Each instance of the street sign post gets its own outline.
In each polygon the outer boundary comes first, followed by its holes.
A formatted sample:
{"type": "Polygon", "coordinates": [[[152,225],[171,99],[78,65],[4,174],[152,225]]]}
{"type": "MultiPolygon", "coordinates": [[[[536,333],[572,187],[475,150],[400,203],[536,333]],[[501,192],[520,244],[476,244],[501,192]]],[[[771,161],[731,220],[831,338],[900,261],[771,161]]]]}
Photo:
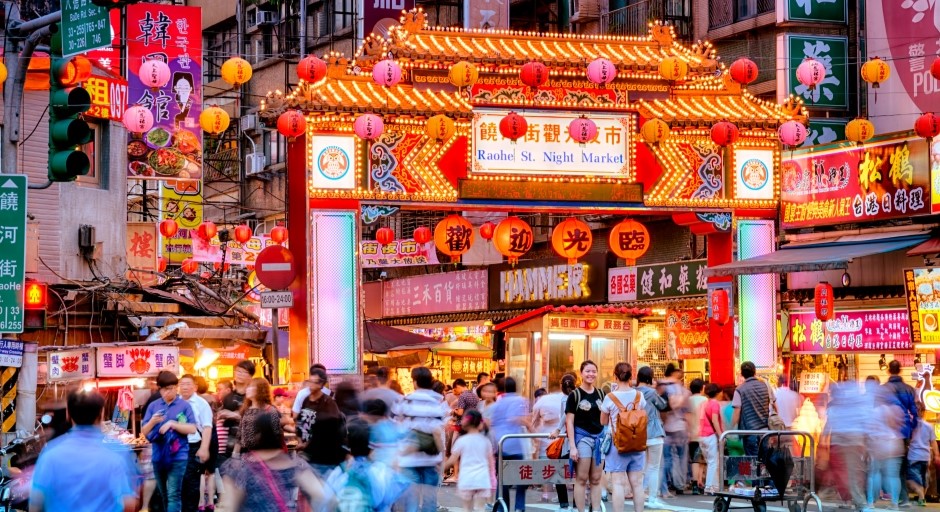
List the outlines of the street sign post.
{"type": "Polygon", "coordinates": [[[274,385],[280,385],[281,381],[279,345],[279,338],[278,334],[279,326],[278,316],[280,307],[293,307],[293,294],[287,289],[296,276],[296,269],[294,263],[294,257],[289,249],[280,245],[272,245],[259,252],[255,262],[255,271],[258,281],[272,291],[262,293],[262,307],[272,308],[272,338],[274,366],[273,381],[274,385]],[[265,306],[266,295],[271,305],[265,306]]]}
{"type": "Polygon", "coordinates": [[[23,175],[10,175],[0,174],[0,333],[23,333],[24,307],[24,285],[25,277],[27,206],[27,177],[23,175]]]}
{"type": "Polygon", "coordinates": [[[66,57],[105,47],[110,46],[112,41],[109,9],[95,5],[89,0],[64,0],[61,5],[62,55],[66,57]]]}

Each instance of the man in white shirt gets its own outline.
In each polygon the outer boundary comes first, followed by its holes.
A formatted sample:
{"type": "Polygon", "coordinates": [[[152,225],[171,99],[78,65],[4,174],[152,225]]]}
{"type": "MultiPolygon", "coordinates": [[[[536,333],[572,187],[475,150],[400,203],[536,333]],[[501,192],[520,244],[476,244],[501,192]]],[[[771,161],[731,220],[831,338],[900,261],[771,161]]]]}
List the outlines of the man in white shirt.
{"type": "Polygon", "coordinates": [[[786,426],[788,430],[792,427],[793,423],[798,415],[802,402],[802,398],[800,394],[790,389],[788,376],[780,374],[777,379],[778,387],[775,394],[777,413],[786,426]]]}
{"type": "Polygon", "coordinates": [[[198,510],[200,498],[200,484],[205,469],[204,465],[209,459],[213,425],[213,414],[209,403],[197,394],[194,375],[186,374],[179,381],[179,388],[180,396],[190,404],[197,424],[197,432],[188,435],[189,449],[189,459],[183,481],[181,492],[182,511],[198,510]]]}
{"type": "MultiPolygon", "coordinates": [[[[298,416],[303,408],[303,403],[311,394],[311,390],[305,381],[304,387],[298,391],[292,407],[292,411],[295,418],[298,416]]],[[[323,364],[316,363],[310,367],[310,374],[313,374],[315,368],[326,372],[326,368],[323,364]]],[[[331,395],[331,390],[327,387],[323,387],[321,391],[324,395],[329,396],[331,395]]]]}

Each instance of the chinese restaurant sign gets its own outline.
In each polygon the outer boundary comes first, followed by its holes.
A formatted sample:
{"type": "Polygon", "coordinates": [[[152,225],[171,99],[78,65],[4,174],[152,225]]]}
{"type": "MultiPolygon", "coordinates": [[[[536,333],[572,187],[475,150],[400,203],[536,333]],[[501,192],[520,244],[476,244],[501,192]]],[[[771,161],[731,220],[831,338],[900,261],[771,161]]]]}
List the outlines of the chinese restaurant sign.
{"type": "MultiPolygon", "coordinates": [[[[233,265],[253,265],[258,255],[264,248],[275,244],[267,235],[252,236],[246,243],[242,244],[234,240],[228,240],[225,255],[225,263],[233,265]]],[[[198,262],[215,263],[222,263],[221,243],[217,236],[207,243],[196,235],[193,239],[193,259],[198,262]]]]}
{"type": "Polygon", "coordinates": [[[632,320],[629,318],[607,318],[592,316],[580,317],[574,316],[570,313],[567,313],[563,316],[550,315],[548,318],[550,329],[596,330],[617,331],[630,331],[632,328],[632,320]]]}
{"type": "Polygon", "coordinates": [[[606,273],[606,254],[591,253],[573,264],[564,263],[562,259],[524,261],[514,266],[506,264],[489,266],[489,281],[494,284],[489,287],[489,309],[507,309],[533,307],[551,304],[578,304],[602,302],[604,298],[603,292],[606,273]]]}
{"type": "Polygon", "coordinates": [[[58,381],[94,378],[96,373],[94,349],[77,350],[56,352],[49,353],[48,358],[48,377],[50,381],[58,381]]]}
{"type": "Polygon", "coordinates": [[[363,268],[377,268],[422,265],[431,265],[439,263],[436,250],[433,242],[422,244],[417,243],[414,239],[407,239],[395,240],[389,244],[383,245],[374,240],[361,240],[360,245],[360,260],[363,268]]]}
{"type": "Polygon", "coordinates": [[[905,286],[912,339],[914,344],[923,343],[936,344],[940,343],[940,291],[940,268],[914,268],[904,270],[905,286]]]}
{"type": "Polygon", "coordinates": [[[201,180],[203,132],[198,121],[202,108],[202,45],[201,8],[148,3],[131,4],[126,9],[128,69],[137,70],[146,60],[157,59],[169,65],[171,72],[170,82],[157,90],[143,84],[135,71],[128,74],[129,103],[142,105],[151,111],[154,117],[153,128],[140,136],[128,136],[128,177],[135,179],[164,179],[201,180]]]}
{"type": "MultiPolygon", "coordinates": [[[[847,108],[849,95],[848,50],[848,38],[797,34],[786,34],[779,36],[784,42],[788,65],[785,68],[787,90],[783,96],[795,95],[804,100],[807,108],[847,108]],[[797,68],[807,58],[814,58],[824,65],[826,73],[822,82],[811,88],[798,82],[796,75],[797,68]]],[[[809,2],[814,0],[802,0],[809,2]]]]}
{"type": "Polygon", "coordinates": [[[448,272],[401,278],[383,282],[383,316],[389,317],[407,315],[420,315],[461,311],[487,310],[488,289],[487,284],[487,270],[473,270],[471,271],[448,272]]]}
{"type": "Polygon", "coordinates": [[[143,286],[148,286],[157,283],[157,277],[155,273],[157,269],[157,237],[156,224],[152,222],[127,222],[126,245],[127,278],[143,286]]]}
{"type": "Polygon", "coordinates": [[[680,360],[693,359],[703,359],[708,358],[709,325],[706,310],[690,309],[671,309],[666,312],[665,323],[665,330],[667,345],[670,349],[675,349],[676,358],[680,360]]]}
{"type": "Polygon", "coordinates": [[[127,346],[121,347],[97,348],[97,376],[102,377],[136,377],[155,376],[161,371],[170,371],[176,374],[179,368],[179,351],[178,347],[158,346],[127,346]]]}
{"type": "Polygon", "coordinates": [[[707,291],[707,279],[705,275],[707,259],[673,263],[611,268],[608,272],[608,300],[614,302],[705,295],[707,291]]]}
{"type": "Polygon", "coordinates": [[[871,310],[837,310],[833,319],[825,322],[817,319],[813,310],[791,312],[789,319],[791,353],[874,352],[913,350],[911,334],[904,309],[893,309],[871,310]]]}
{"type": "Polygon", "coordinates": [[[162,255],[167,258],[169,263],[180,264],[184,259],[193,257],[193,246],[196,230],[203,218],[203,206],[202,185],[201,181],[162,181],[160,185],[162,219],[171,219],[176,220],[180,229],[170,238],[161,237],[162,255]]]}
{"type": "Polygon", "coordinates": [[[527,134],[516,143],[500,135],[499,124],[508,111],[483,111],[474,118],[473,128],[472,169],[474,173],[484,174],[532,175],[536,174],[565,175],[588,175],[618,177],[625,177],[630,168],[630,119],[621,115],[592,114],[591,119],[597,126],[597,138],[581,146],[568,135],[568,124],[573,120],[573,114],[531,111],[524,113],[528,124],[527,134]]]}
{"type": "Polygon", "coordinates": [[[892,141],[830,151],[804,154],[783,163],[781,196],[782,224],[784,228],[792,228],[908,217],[930,213],[929,200],[929,180],[926,144],[923,140],[911,139],[900,141],[892,141]]]}

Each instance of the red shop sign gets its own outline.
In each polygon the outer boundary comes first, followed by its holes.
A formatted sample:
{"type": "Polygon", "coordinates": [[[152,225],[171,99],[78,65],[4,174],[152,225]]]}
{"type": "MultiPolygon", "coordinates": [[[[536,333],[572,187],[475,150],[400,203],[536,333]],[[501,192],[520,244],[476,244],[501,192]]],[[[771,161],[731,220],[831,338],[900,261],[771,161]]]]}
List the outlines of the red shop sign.
{"type": "Polygon", "coordinates": [[[913,350],[907,311],[902,308],[871,310],[837,310],[833,319],[826,321],[818,320],[814,310],[790,312],[789,327],[791,353],[828,353],[873,352],[880,353],[913,350]]]}
{"type": "Polygon", "coordinates": [[[668,348],[675,347],[677,358],[681,360],[690,359],[703,359],[708,358],[709,334],[707,311],[694,309],[682,309],[678,310],[667,310],[665,321],[665,331],[668,348]]]}

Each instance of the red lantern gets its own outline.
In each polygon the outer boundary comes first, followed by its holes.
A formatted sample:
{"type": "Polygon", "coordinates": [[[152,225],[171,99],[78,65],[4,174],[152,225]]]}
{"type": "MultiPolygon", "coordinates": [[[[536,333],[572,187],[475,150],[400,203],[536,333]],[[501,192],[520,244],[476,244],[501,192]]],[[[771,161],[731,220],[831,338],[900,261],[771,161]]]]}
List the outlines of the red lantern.
{"type": "Polygon", "coordinates": [[[386,227],[381,227],[376,232],[376,240],[382,245],[387,245],[391,243],[395,240],[395,235],[394,231],[390,228],[386,227]]]}
{"type": "Polygon", "coordinates": [[[611,230],[608,243],[611,250],[620,258],[625,259],[628,265],[633,265],[637,259],[644,255],[648,250],[650,246],[650,235],[646,227],[641,223],[631,219],[626,219],[619,223],[611,230]]]}
{"type": "Polygon", "coordinates": [[[754,62],[746,58],[740,58],[731,65],[729,72],[732,80],[742,85],[746,85],[756,80],[758,73],[758,67],[754,62]]]}
{"type": "Polygon", "coordinates": [[[827,282],[821,282],[816,285],[814,297],[815,313],[817,318],[822,321],[827,321],[834,318],[834,296],[833,287],[827,282]]]}
{"type": "Polygon", "coordinates": [[[171,77],[171,69],[167,64],[161,60],[153,59],[142,63],[138,70],[138,76],[142,84],[153,89],[159,89],[168,83],[171,77]]]}
{"type": "Polygon", "coordinates": [[[446,217],[437,224],[434,231],[434,239],[435,245],[440,252],[451,257],[452,261],[456,263],[460,261],[460,257],[470,249],[473,241],[473,229],[472,225],[468,220],[461,216],[456,214],[451,214],[446,217]]]}
{"type": "Polygon", "coordinates": [[[582,221],[574,217],[570,217],[555,227],[552,234],[552,246],[556,253],[566,259],[570,265],[576,264],[578,258],[585,255],[591,248],[593,237],[590,227],[582,221]]]}
{"type": "Polygon", "coordinates": [[[416,242],[420,244],[425,244],[431,241],[433,237],[433,235],[430,229],[426,227],[422,226],[415,229],[413,233],[413,237],[416,242]]]}
{"type": "Polygon", "coordinates": [[[568,130],[570,137],[582,146],[598,137],[598,130],[596,124],[590,119],[583,115],[582,116],[573,120],[569,123],[568,130]]]}
{"type": "Polygon", "coordinates": [[[159,257],[158,260],[158,271],[161,272],[165,272],[168,264],[168,262],[167,258],[163,257],[159,257]]]}
{"type": "Polygon", "coordinates": [[[205,240],[210,240],[217,235],[217,226],[213,222],[209,221],[205,221],[200,224],[197,228],[197,232],[200,237],[205,240]]]}
{"type": "Polygon", "coordinates": [[[186,258],[181,265],[181,269],[184,273],[191,274],[196,273],[199,269],[199,263],[194,260],[190,258],[186,258]]]}
{"type": "Polygon", "coordinates": [[[549,77],[548,72],[548,68],[541,62],[534,61],[523,65],[520,71],[520,78],[523,83],[533,89],[533,90],[546,83],[549,77]]]}
{"type": "Polygon", "coordinates": [[[273,228],[270,233],[269,236],[272,241],[277,244],[283,244],[288,238],[288,229],[280,225],[273,228]]]}
{"type": "Polygon", "coordinates": [[[225,262],[224,267],[220,262],[216,262],[212,265],[215,271],[219,271],[220,269],[224,272],[228,272],[230,269],[230,264],[225,262]]]}
{"type": "Polygon", "coordinates": [[[934,58],[934,60],[930,68],[930,72],[932,76],[935,80],[940,80],[940,57],[934,58]]]}
{"type": "Polygon", "coordinates": [[[494,234],[494,245],[501,254],[507,257],[508,262],[512,265],[516,264],[519,258],[531,249],[534,239],[533,232],[531,226],[521,219],[515,216],[509,216],[502,220],[496,227],[494,234]]]}
{"type": "Polygon", "coordinates": [[[304,116],[299,110],[287,110],[278,117],[277,124],[278,133],[292,140],[305,133],[306,127],[306,121],[304,116]]]}
{"type": "Polygon", "coordinates": [[[509,139],[514,143],[521,137],[525,136],[528,126],[526,119],[522,116],[514,112],[509,112],[501,121],[499,125],[499,130],[503,137],[509,139]]]}
{"type": "Polygon", "coordinates": [[[732,123],[726,121],[722,121],[715,124],[711,129],[711,138],[718,146],[725,147],[734,144],[738,138],[739,134],[738,128],[732,123]]]}
{"type": "Polygon", "coordinates": [[[327,65],[325,61],[313,55],[308,55],[298,63],[297,74],[299,78],[307,82],[317,82],[321,80],[326,76],[327,70],[327,65]]]}
{"type": "Polygon", "coordinates": [[[488,241],[492,239],[494,235],[496,225],[491,222],[486,222],[480,226],[480,237],[488,241]]]}
{"type": "Polygon", "coordinates": [[[914,132],[920,137],[930,140],[940,134],[940,118],[933,113],[927,112],[918,117],[914,124],[914,132]]]}
{"type": "Polygon", "coordinates": [[[247,224],[243,224],[238,226],[234,230],[234,237],[237,242],[243,244],[249,241],[253,234],[252,230],[247,224]]]}
{"type": "Polygon", "coordinates": [[[728,292],[724,289],[717,289],[712,292],[711,299],[711,316],[712,320],[719,325],[722,326],[727,324],[730,318],[729,305],[729,299],[728,292]]]}
{"type": "Polygon", "coordinates": [[[166,219],[161,221],[159,225],[159,230],[162,236],[169,238],[173,237],[177,233],[179,229],[179,225],[175,220],[171,219],[166,219]]]}

